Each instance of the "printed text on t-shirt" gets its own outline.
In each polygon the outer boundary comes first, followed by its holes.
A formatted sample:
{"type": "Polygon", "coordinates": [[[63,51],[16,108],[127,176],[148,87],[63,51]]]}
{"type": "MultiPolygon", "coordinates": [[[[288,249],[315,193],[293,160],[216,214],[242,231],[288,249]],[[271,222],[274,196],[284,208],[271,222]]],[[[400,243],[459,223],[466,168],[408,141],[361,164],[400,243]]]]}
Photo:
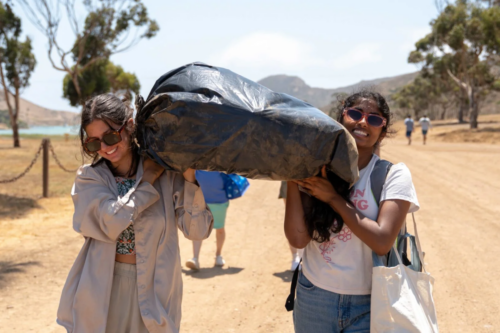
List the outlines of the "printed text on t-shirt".
{"type": "Polygon", "coordinates": [[[352,190],[350,195],[351,201],[355,207],[356,208],[361,211],[368,209],[368,200],[364,199],[366,192],[366,188],[362,190],[358,189],[356,189],[352,190]]]}

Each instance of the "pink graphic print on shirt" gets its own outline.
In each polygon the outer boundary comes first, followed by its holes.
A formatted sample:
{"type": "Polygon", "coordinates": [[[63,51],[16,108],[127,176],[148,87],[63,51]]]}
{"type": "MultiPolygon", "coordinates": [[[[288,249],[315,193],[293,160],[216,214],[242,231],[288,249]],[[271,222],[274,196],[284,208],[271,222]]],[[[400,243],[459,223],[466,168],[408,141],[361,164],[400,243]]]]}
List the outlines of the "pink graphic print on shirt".
{"type": "MultiPolygon", "coordinates": [[[[332,261],[332,254],[336,246],[336,239],[343,242],[346,242],[352,239],[352,232],[345,224],[341,231],[337,234],[331,237],[330,240],[320,244],[319,247],[322,256],[325,261],[331,263],[332,261]]],[[[363,190],[355,189],[351,192],[350,197],[351,201],[357,210],[361,211],[365,211],[369,208],[368,204],[368,200],[366,200],[364,196],[368,194],[365,187],[363,190]]]]}
{"type": "Polygon", "coordinates": [[[341,231],[337,234],[331,237],[330,240],[320,244],[319,247],[322,256],[325,261],[331,263],[332,259],[330,255],[332,254],[335,248],[336,243],[335,240],[337,239],[343,242],[346,242],[352,239],[352,232],[348,227],[344,225],[341,231]]]}

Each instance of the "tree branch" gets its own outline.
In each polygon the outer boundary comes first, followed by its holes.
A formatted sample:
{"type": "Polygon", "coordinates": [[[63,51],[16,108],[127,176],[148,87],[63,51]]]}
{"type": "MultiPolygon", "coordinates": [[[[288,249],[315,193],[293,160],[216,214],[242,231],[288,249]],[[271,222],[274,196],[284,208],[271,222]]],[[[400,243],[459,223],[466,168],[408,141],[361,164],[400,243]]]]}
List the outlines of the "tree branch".
{"type": "Polygon", "coordinates": [[[79,72],[83,72],[86,69],[91,65],[100,60],[103,60],[107,58],[107,57],[102,56],[98,56],[98,57],[93,58],[87,63],[79,69],[79,72]]]}
{"type": "Polygon", "coordinates": [[[458,78],[448,69],[447,68],[447,72],[451,79],[462,89],[468,92],[469,92],[470,88],[470,87],[467,83],[463,82],[458,78]]]}

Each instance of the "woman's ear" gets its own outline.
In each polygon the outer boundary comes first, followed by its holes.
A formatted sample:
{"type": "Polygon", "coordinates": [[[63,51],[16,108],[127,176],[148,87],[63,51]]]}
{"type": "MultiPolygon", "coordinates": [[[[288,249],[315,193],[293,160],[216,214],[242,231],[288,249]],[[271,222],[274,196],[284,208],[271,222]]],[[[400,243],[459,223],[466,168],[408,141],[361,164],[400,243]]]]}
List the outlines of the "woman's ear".
{"type": "Polygon", "coordinates": [[[376,141],[380,144],[386,136],[387,132],[383,131],[380,135],[378,140],[376,141]]]}
{"type": "Polygon", "coordinates": [[[128,132],[131,133],[134,131],[135,126],[133,118],[131,118],[127,121],[127,125],[126,127],[128,132]]]}

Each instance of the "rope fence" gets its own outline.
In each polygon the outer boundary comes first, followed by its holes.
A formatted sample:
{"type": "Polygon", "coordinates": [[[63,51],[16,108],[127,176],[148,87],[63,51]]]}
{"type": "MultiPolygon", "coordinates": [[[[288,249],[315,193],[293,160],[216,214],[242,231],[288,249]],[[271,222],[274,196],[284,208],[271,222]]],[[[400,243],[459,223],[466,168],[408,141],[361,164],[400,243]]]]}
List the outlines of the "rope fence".
{"type": "Polygon", "coordinates": [[[43,152],[43,197],[48,197],[48,189],[49,183],[48,179],[49,163],[49,150],[59,168],[66,172],[74,173],[79,169],[69,169],[65,167],[60,161],[55,152],[54,148],[51,143],[49,138],[44,138],[41,143],[32,161],[24,171],[18,175],[12,178],[8,179],[0,180],[0,184],[12,183],[18,180],[26,175],[32,168],[38,159],[41,153],[43,152]]]}

